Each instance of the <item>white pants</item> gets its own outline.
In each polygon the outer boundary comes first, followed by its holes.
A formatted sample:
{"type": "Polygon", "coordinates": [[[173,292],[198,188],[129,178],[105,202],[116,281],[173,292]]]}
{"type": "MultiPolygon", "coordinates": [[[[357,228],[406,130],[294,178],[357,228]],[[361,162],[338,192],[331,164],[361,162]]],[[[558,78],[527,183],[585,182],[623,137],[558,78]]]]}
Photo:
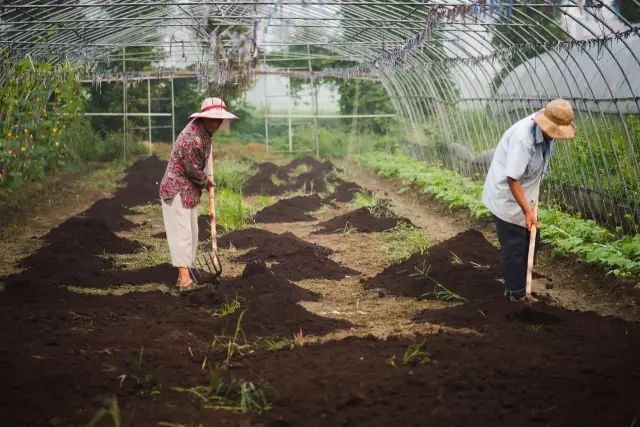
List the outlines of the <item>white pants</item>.
{"type": "Polygon", "coordinates": [[[176,267],[191,267],[195,259],[198,241],[198,210],[197,206],[188,210],[182,206],[181,194],[177,194],[170,205],[163,201],[161,202],[165,229],[169,247],[172,265],[176,267]]]}

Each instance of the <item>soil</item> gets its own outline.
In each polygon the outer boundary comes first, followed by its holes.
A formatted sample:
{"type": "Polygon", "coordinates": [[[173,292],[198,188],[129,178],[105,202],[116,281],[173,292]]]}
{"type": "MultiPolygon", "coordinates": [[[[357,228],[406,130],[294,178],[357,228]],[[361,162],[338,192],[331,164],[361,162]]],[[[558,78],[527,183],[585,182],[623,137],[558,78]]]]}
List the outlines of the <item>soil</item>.
{"type": "Polygon", "coordinates": [[[391,217],[378,217],[373,215],[368,208],[363,207],[318,224],[321,228],[315,232],[319,234],[340,233],[350,229],[363,233],[382,232],[392,229],[401,223],[412,225],[410,221],[405,218],[391,217]]]}
{"type": "Polygon", "coordinates": [[[303,221],[312,221],[316,219],[312,216],[307,214],[320,208],[323,204],[318,194],[314,194],[307,196],[297,196],[287,199],[280,200],[274,204],[264,208],[257,213],[254,218],[256,222],[263,223],[294,222],[303,221]]]}
{"type": "Polygon", "coordinates": [[[266,162],[258,164],[258,172],[248,179],[243,188],[244,195],[255,195],[259,194],[268,195],[279,195],[300,190],[311,192],[325,192],[327,180],[330,178],[335,170],[335,166],[329,161],[321,162],[312,158],[306,157],[295,159],[285,166],[280,167],[275,164],[270,162],[266,162]],[[307,170],[299,174],[295,172],[302,167],[307,170]]]}
{"type": "Polygon", "coordinates": [[[334,182],[335,186],[334,193],[331,195],[331,199],[337,202],[347,203],[352,201],[354,198],[356,193],[360,192],[364,189],[357,184],[353,182],[346,181],[339,179],[334,182]]]}
{"type": "MultiPolygon", "coordinates": [[[[384,255],[371,248],[371,234],[331,235],[310,234],[319,225],[312,222],[264,224],[264,229],[250,228],[229,233],[218,240],[226,272],[218,285],[176,297],[166,285],[175,279],[175,270],[158,257],[143,268],[127,270],[113,260],[122,254],[136,257],[153,250],[163,225],[159,208],[137,215],[132,207],[158,202],[156,182],[165,170],[162,161],[152,158],[132,165],[120,190],[45,234],[41,247],[21,261],[22,272],[1,279],[7,288],[0,296],[0,373],[0,417],[5,425],[84,426],[104,404],[106,398],[117,395],[123,426],[157,425],[372,426],[434,426],[499,425],[595,426],[632,425],[640,416],[640,324],[586,312],[574,312],[545,301],[528,305],[506,302],[501,296],[497,250],[477,231],[469,230],[439,241],[427,254],[383,268],[384,255]],[[209,407],[180,389],[208,383],[208,366],[221,366],[225,381],[246,380],[263,390],[272,408],[260,414],[243,414],[209,407]],[[433,290],[433,279],[467,299],[463,304],[415,298],[433,290]],[[268,337],[291,340],[296,333],[296,342],[276,351],[250,345],[268,337]],[[383,295],[406,295],[414,298],[386,297],[364,289],[357,278],[363,278],[364,288],[384,290],[383,295]],[[396,325],[371,336],[373,323],[396,325]],[[221,308],[234,300],[240,306],[226,316],[221,308]],[[417,359],[407,358],[411,347],[422,350],[417,359]],[[431,279],[415,277],[416,268],[427,272],[431,279]],[[236,346],[218,348],[235,337],[236,346]],[[113,289],[128,291],[121,295],[108,294],[113,289]],[[87,292],[70,292],[69,284],[87,292]],[[366,263],[354,262],[365,253],[366,263]],[[227,361],[227,348],[236,350],[227,361]]],[[[328,221],[339,212],[323,209],[317,215],[328,221]]]]}
{"type": "Polygon", "coordinates": [[[402,296],[421,297],[435,297],[432,293],[437,283],[465,298],[470,298],[492,296],[502,296],[503,286],[498,280],[500,273],[500,264],[499,251],[487,241],[481,233],[475,230],[468,230],[429,248],[427,255],[415,254],[406,260],[389,266],[380,273],[367,281],[364,285],[366,289],[382,288],[390,294],[402,296]]]}

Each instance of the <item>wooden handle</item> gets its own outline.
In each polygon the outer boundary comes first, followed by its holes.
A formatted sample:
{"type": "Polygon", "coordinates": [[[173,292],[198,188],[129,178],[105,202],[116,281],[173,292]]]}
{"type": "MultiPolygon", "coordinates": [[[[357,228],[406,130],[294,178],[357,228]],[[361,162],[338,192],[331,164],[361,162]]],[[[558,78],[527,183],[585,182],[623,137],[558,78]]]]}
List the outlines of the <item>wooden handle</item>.
{"type": "MultiPolygon", "coordinates": [[[[211,226],[211,234],[212,250],[215,260],[215,256],[217,253],[216,222],[215,213],[215,190],[214,186],[208,188],[209,202],[209,211],[211,226]]],[[[215,184],[214,180],[213,171],[213,143],[210,150],[208,161],[208,176],[211,182],[215,184]]]]}
{"type": "MultiPolygon", "coordinates": [[[[530,235],[528,257],[527,265],[526,286],[526,295],[531,295],[532,280],[533,260],[534,262],[535,247],[537,231],[537,227],[533,224],[530,230],[530,235]]],[[[533,209],[534,215],[537,221],[538,204],[535,202],[533,209]]]]}

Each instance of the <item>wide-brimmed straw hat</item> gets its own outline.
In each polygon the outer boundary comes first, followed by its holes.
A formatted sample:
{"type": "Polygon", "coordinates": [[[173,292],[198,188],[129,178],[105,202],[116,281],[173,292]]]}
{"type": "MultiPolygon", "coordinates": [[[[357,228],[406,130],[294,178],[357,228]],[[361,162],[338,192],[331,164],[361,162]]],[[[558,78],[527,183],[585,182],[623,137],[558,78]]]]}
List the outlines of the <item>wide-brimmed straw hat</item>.
{"type": "Polygon", "coordinates": [[[238,117],[231,113],[226,110],[226,106],[223,100],[219,98],[206,98],[202,103],[201,107],[201,111],[193,114],[188,117],[191,119],[199,118],[216,119],[237,119],[238,117]]]}
{"type": "Polygon", "coordinates": [[[539,125],[543,132],[553,139],[566,139],[575,137],[576,127],[574,120],[574,114],[573,109],[570,103],[563,99],[556,99],[547,103],[546,107],[536,113],[533,120],[539,125]]]}

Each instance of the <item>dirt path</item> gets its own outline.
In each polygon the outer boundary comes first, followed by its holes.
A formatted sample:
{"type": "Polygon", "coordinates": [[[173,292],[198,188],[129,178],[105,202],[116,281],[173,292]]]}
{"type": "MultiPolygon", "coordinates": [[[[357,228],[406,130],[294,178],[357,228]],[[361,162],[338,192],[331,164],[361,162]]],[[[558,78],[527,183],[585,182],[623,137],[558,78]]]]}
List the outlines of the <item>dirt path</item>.
{"type": "MultiPolygon", "coordinates": [[[[541,303],[531,306],[505,302],[500,295],[497,251],[479,232],[466,231],[470,223],[460,215],[446,218],[436,205],[408,202],[412,195],[397,196],[391,185],[362,172],[348,177],[370,190],[379,191],[392,202],[393,213],[428,231],[432,244],[428,254],[398,260],[383,248],[392,233],[366,232],[388,222],[389,211],[371,208],[360,232],[348,223],[336,230],[322,229],[321,223],[341,217],[357,207],[332,200],[331,187],[341,187],[331,180],[326,163],[319,179],[312,163],[299,175],[289,168],[282,185],[328,187],[325,193],[281,194],[288,202],[265,208],[267,221],[223,236],[219,242],[226,273],[218,287],[179,297],[169,293],[175,273],[168,263],[161,216],[155,198],[164,163],[154,157],[136,163],[116,191],[43,235],[37,249],[19,262],[19,271],[2,279],[8,286],[0,297],[0,370],[5,374],[0,385],[0,418],[8,425],[84,425],[97,413],[118,404],[122,425],[265,425],[276,426],[393,425],[631,425],[640,415],[640,325],[541,303]],[[262,390],[270,408],[264,412],[241,413],[248,403],[261,401],[260,394],[251,390],[262,390]],[[210,377],[209,367],[219,373],[224,385],[210,377]]],[[[107,417],[100,425],[113,425],[107,417]]]]}

